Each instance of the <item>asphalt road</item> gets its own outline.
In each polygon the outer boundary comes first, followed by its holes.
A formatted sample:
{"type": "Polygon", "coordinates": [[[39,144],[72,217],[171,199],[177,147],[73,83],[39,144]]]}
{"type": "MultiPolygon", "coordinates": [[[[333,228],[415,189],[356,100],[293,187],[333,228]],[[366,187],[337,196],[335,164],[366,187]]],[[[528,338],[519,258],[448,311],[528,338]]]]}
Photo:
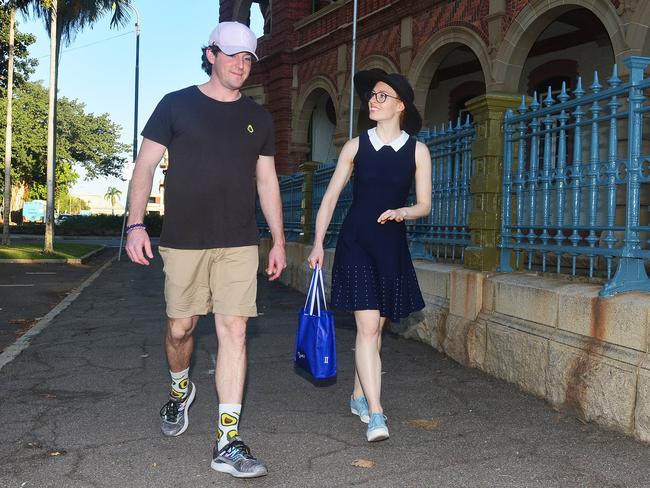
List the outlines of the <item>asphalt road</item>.
{"type": "Polygon", "coordinates": [[[109,248],[94,256],[86,264],[40,263],[21,264],[5,263],[0,263],[0,353],[22,335],[35,323],[59,303],[72,290],[79,285],[109,259],[115,256],[117,249],[109,248]]]}
{"type": "Polygon", "coordinates": [[[158,413],[170,384],[163,347],[164,311],[160,258],[147,268],[114,261],[17,356],[0,370],[0,409],[3,421],[0,448],[0,486],[4,488],[100,488],[253,486],[260,487],[559,487],[648,487],[650,478],[649,447],[630,438],[577,421],[570,412],[553,411],[547,404],[479,371],[462,367],[427,346],[386,333],[382,349],[384,403],[391,434],[390,440],[370,445],[365,439],[365,425],[349,412],[349,396],[353,379],[354,322],[349,314],[336,314],[339,374],[336,383],[318,388],[294,372],[291,362],[298,311],[305,296],[280,284],[261,281],[258,296],[259,317],[249,322],[249,374],[240,432],[256,454],[269,464],[269,476],[253,481],[236,480],[210,469],[211,446],[215,436],[217,399],[214,390],[214,360],[217,347],[212,319],[203,318],[197,327],[191,373],[198,395],[191,409],[189,429],[179,438],[165,438],[160,434],[158,413]]]}

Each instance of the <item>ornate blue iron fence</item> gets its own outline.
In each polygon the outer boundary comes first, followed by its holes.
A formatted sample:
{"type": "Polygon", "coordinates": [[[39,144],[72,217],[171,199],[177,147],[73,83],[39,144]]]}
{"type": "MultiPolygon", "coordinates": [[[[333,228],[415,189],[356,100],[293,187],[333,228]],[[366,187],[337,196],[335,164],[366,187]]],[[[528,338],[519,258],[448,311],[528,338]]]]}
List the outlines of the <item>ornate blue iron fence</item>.
{"type": "MultiPolygon", "coordinates": [[[[470,179],[473,173],[471,146],[475,138],[475,128],[467,117],[464,126],[458,118],[455,128],[450,121],[447,126],[443,125],[440,130],[426,130],[419,133],[418,138],[429,147],[432,161],[432,208],[430,214],[407,225],[411,250],[413,257],[463,262],[465,249],[470,243],[470,231],[468,225],[468,219],[470,208],[470,179]]],[[[414,189],[411,193],[411,203],[415,201],[414,189]]]]}
{"type": "Polygon", "coordinates": [[[267,237],[269,234],[269,228],[260,206],[259,197],[256,197],[256,219],[257,225],[259,232],[260,237],[267,237]]]}
{"type": "Polygon", "coordinates": [[[302,172],[280,178],[280,188],[282,200],[284,228],[287,241],[294,241],[298,239],[302,233],[302,210],[303,188],[304,174],[302,172]]]}
{"type": "MultiPolygon", "coordinates": [[[[324,248],[333,247],[336,243],[337,236],[352,201],[352,178],[342,191],[340,195],[335,209],[325,238],[324,248]]],[[[337,165],[333,162],[320,165],[315,171],[313,177],[312,217],[312,225],[311,230],[313,235],[315,228],[315,220],[323,197],[336,166],[337,165]]]]}
{"type": "MultiPolygon", "coordinates": [[[[302,203],[304,174],[301,172],[286,176],[280,177],[279,181],[281,196],[285,237],[287,241],[294,241],[298,239],[302,233],[302,203]]],[[[260,231],[260,237],[264,237],[268,236],[269,228],[260,206],[259,198],[256,199],[256,219],[258,228],[260,231]]]]}
{"type": "Polygon", "coordinates": [[[642,155],[644,114],[650,111],[650,106],[644,105],[646,89],[650,88],[650,79],[644,79],[644,70],[650,63],[650,58],[630,57],[624,61],[630,72],[630,82],[622,83],[617,74],[616,65],[604,91],[596,73],[587,95],[579,78],[574,93],[569,94],[564,84],[556,100],[550,89],[540,104],[536,94],[528,107],[524,98],[516,116],[511,110],[505,115],[501,257],[500,270],[505,271],[523,267],[579,274],[582,270],[590,277],[601,275],[609,280],[600,291],[603,296],[626,290],[650,290],[650,283],[644,267],[644,258],[650,257],[647,238],[650,227],[645,216],[646,225],[640,225],[642,210],[647,214],[648,202],[641,199],[641,184],[650,182],[650,158],[642,155]]]}

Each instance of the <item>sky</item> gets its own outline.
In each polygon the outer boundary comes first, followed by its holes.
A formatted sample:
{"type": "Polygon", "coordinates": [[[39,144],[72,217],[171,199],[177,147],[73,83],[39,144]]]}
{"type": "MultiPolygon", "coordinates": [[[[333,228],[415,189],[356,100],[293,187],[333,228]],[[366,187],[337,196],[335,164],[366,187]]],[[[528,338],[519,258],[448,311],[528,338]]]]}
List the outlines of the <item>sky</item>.
{"type": "MultiPolygon", "coordinates": [[[[138,109],[138,135],[158,102],[166,93],[207,81],[207,76],[201,69],[201,48],[206,45],[210,33],[218,21],[219,11],[219,0],[189,0],[182,2],[167,0],[133,0],[133,4],[139,13],[141,30],[140,35],[140,61],[138,109]]],[[[86,105],[87,112],[98,114],[108,113],[111,120],[122,127],[121,142],[131,144],[133,139],[135,52],[135,26],[136,17],[133,13],[126,26],[110,29],[110,13],[93,26],[79,33],[71,43],[63,46],[59,70],[59,95],[78,100],[86,105]]],[[[32,80],[41,80],[45,86],[49,86],[49,39],[42,20],[18,14],[18,30],[36,35],[36,42],[30,46],[30,55],[40,61],[32,80]]],[[[85,182],[82,177],[72,190],[73,194],[89,194],[104,195],[110,185],[122,190],[121,204],[126,200],[127,182],[114,178],[103,178],[85,182]]],[[[251,28],[260,37],[262,29],[262,17],[256,4],[252,7],[251,28]]],[[[156,193],[162,173],[157,171],[152,192],[156,193]]],[[[129,153],[126,157],[130,163],[133,156],[129,153]]],[[[124,176],[128,178],[128,169],[124,176]]]]}

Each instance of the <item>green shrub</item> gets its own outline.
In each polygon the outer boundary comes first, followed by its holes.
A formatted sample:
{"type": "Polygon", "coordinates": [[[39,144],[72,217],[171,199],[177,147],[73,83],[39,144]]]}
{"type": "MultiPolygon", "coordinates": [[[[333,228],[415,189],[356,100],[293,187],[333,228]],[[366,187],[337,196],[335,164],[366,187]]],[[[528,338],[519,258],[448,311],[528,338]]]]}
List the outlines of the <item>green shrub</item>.
{"type": "Polygon", "coordinates": [[[22,234],[44,235],[45,231],[45,225],[42,223],[35,223],[32,222],[28,223],[24,223],[17,225],[13,225],[9,228],[11,233],[22,234]]]}
{"type": "MultiPolygon", "coordinates": [[[[116,236],[121,234],[123,223],[123,216],[101,215],[92,215],[90,216],[71,216],[61,223],[60,227],[64,235],[95,235],[116,236]]],[[[144,221],[150,236],[159,236],[162,225],[162,216],[156,215],[146,215],[144,221]]]]}
{"type": "MultiPolygon", "coordinates": [[[[119,236],[122,230],[123,216],[101,215],[96,215],[86,216],[74,215],[67,218],[55,227],[55,235],[78,236],[119,236]]],[[[16,226],[12,226],[11,233],[25,234],[44,235],[45,231],[45,225],[40,223],[26,223],[16,226]]],[[[162,227],[162,217],[157,214],[145,215],[144,223],[150,236],[155,237],[159,237],[162,227]]]]}

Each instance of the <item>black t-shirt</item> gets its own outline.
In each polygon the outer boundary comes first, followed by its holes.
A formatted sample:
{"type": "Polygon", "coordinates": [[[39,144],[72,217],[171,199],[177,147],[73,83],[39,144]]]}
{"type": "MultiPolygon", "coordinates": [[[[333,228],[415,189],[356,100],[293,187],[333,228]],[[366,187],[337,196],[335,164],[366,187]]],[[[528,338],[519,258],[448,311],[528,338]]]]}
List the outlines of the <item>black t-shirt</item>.
{"type": "Polygon", "coordinates": [[[142,131],[142,136],[165,146],[169,154],[169,166],[165,181],[165,213],[160,245],[182,249],[203,249],[254,245],[259,242],[255,211],[256,182],[255,173],[257,160],[260,155],[274,156],[275,148],[273,123],[269,112],[246,96],[232,102],[219,102],[202,93],[196,85],[165,95],[156,108],[142,131]]]}

